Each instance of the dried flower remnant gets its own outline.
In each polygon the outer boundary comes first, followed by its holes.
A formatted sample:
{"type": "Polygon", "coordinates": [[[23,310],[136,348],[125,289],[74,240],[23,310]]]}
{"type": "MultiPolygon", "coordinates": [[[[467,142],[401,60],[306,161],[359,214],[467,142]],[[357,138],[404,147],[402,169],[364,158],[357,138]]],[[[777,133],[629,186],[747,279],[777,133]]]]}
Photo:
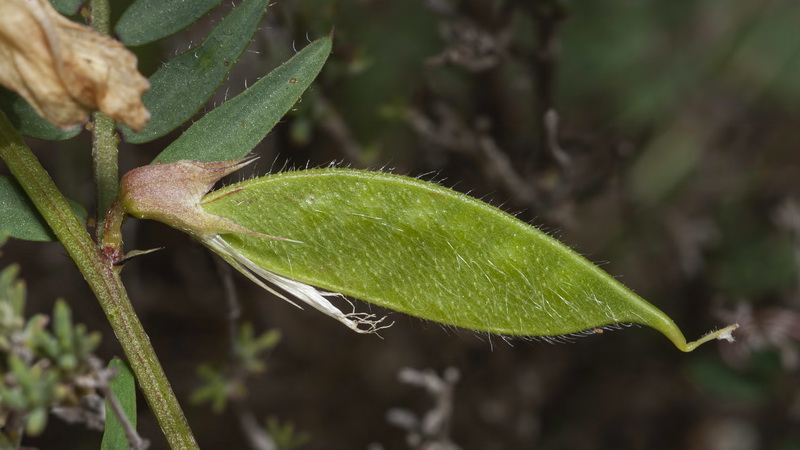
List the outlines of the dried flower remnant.
{"type": "Polygon", "coordinates": [[[45,0],[2,0],[0,4],[0,84],[18,93],[44,118],[59,127],[67,128],[86,122],[91,112],[100,110],[115,120],[137,130],[143,129],[151,116],[141,101],[141,95],[149,89],[149,82],[136,69],[136,57],[120,43],[87,27],[64,18],[45,0]]]}

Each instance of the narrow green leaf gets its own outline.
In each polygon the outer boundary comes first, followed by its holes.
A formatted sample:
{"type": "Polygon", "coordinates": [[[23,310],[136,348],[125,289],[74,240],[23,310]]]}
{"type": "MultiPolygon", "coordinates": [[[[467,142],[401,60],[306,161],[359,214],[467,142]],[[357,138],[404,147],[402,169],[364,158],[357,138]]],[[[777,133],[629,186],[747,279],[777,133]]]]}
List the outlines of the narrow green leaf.
{"type": "Polygon", "coordinates": [[[137,0],[121,16],[115,27],[115,32],[124,43],[129,46],[143,45],[171,35],[194,23],[195,21],[221,2],[220,0],[137,0]]]}
{"type": "Polygon", "coordinates": [[[185,122],[199,110],[222,82],[249,43],[259,24],[267,5],[267,0],[247,0],[235,8],[215,28],[202,44],[174,58],[166,63],[150,78],[151,88],[142,98],[145,105],[152,115],[146,128],[137,134],[127,127],[120,127],[127,141],[133,143],[149,142],[170,132],[185,122]]]}
{"type": "Polygon", "coordinates": [[[64,130],[55,126],[41,117],[22,97],[0,86],[0,110],[5,112],[10,122],[22,135],[45,140],[62,140],[69,139],[80,133],[82,127],[76,126],[68,130],[64,130]]]}
{"type": "Polygon", "coordinates": [[[253,231],[296,241],[284,241],[243,234],[222,235],[234,250],[269,271],[288,278],[344,294],[425,319],[469,329],[508,335],[554,336],[575,333],[621,323],[636,323],[654,328],[668,337],[680,350],[689,351],[701,343],[732,330],[726,329],[689,344],[671,319],[583,257],[549,235],[481,201],[428,182],[390,174],[343,169],[324,169],[284,173],[248,180],[208,194],[201,205],[207,212],[225,217],[253,231]]]}
{"type": "Polygon", "coordinates": [[[248,89],[207,114],[195,123],[153,160],[164,163],[187,159],[207,162],[228,160],[242,157],[251,151],[298,100],[320,71],[331,50],[332,38],[326,37],[312,42],[288,61],[254,84],[248,89]]]}
{"type": "MultiPolygon", "coordinates": [[[[0,320],[0,325],[5,331],[22,328],[24,324],[23,318],[25,309],[26,295],[26,289],[24,281],[17,278],[19,271],[19,265],[13,264],[3,268],[0,272],[0,303],[6,303],[11,306],[11,310],[6,312],[0,320]]],[[[3,232],[0,232],[0,247],[5,244],[5,237],[3,232]]]]}
{"type": "Polygon", "coordinates": [[[54,334],[58,341],[61,352],[74,352],[74,343],[73,339],[74,335],[71,311],[67,303],[62,299],[58,299],[55,304],[53,314],[53,328],[54,334]]]}
{"type": "MultiPolygon", "coordinates": [[[[0,230],[6,230],[10,236],[21,240],[47,242],[56,240],[51,230],[17,182],[12,178],[0,176],[0,230]]],[[[81,206],[74,202],[70,202],[73,209],[82,221],[86,222],[87,213],[81,206]]]]}
{"type": "MultiPolygon", "coordinates": [[[[109,367],[117,370],[117,374],[110,383],[110,389],[120,404],[132,427],[136,428],[136,401],[135,380],[132,372],[128,365],[121,359],[115,358],[109,362],[109,367]]],[[[105,428],[101,448],[103,450],[118,450],[131,448],[126,436],[125,430],[108,401],[106,401],[106,417],[105,428]]]]}

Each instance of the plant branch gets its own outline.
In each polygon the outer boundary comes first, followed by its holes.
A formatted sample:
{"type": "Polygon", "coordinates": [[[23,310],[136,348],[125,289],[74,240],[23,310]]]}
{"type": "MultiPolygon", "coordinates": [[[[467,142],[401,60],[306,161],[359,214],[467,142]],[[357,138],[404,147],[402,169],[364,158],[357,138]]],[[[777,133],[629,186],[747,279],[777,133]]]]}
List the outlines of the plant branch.
{"type": "Polygon", "coordinates": [[[117,197],[119,188],[118,155],[117,145],[119,140],[115,130],[115,123],[111,118],[100,112],[94,112],[93,117],[93,125],[92,129],[93,141],[92,156],[95,181],[97,193],[97,233],[98,241],[102,241],[107,212],[117,197]]]}
{"type": "Polygon", "coordinates": [[[110,6],[108,0],[91,0],[90,7],[90,24],[92,28],[101,33],[106,35],[110,35],[111,28],[110,25],[110,6]]]}
{"type": "Polygon", "coordinates": [[[141,388],[172,449],[198,448],[182,411],[145,332],[131,304],[118,273],[114,268],[112,261],[99,250],[55,184],[6,117],[4,113],[0,112],[0,155],[50,227],[76,264],[98,299],[129,361],[141,388]]]}
{"type": "MultiPolygon", "coordinates": [[[[104,226],[107,212],[117,196],[119,188],[118,147],[119,139],[115,129],[115,121],[101,112],[94,112],[93,117],[93,125],[91,129],[93,138],[92,158],[94,175],[97,193],[97,234],[98,242],[103,241],[104,226]]],[[[99,32],[106,35],[110,35],[110,8],[108,0],[92,0],[90,6],[90,25],[99,32]]]]}

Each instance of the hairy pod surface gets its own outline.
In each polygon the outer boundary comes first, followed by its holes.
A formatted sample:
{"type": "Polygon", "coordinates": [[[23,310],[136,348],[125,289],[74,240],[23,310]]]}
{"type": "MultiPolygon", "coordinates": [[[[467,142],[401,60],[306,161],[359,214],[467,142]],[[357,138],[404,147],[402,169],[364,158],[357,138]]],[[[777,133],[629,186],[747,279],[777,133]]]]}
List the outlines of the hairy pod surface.
{"type": "Polygon", "coordinates": [[[635,323],[651,327],[666,335],[680,350],[687,351],[712,338],[729,338],[733,325],[688,344],[680,330],[668,316],[556,239],[502,211],[476,199],[429,182],[386,173],[346,169],[317,169],[282,173],[244,181],[207,194],[200,204],[205,211],[228,219],[256,233],[219,235],[233,250],[264,269],[287,278],[341,293],[410,315],[463,328],[506,335],[537,336],[559,336],[619,323],[635,323]],[[257,234],[280,236],[287,240],[264,239],[257,234]]]}

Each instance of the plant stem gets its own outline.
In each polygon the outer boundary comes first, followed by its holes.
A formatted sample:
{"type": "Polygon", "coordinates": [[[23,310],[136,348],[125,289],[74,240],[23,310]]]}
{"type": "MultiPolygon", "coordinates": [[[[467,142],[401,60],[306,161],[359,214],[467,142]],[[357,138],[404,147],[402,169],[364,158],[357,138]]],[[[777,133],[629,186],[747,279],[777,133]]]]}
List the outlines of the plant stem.
{"type": "Polygon", "coordinates": [[[98,242],[103,240],[104,227],[108,210],[117,197],[119,188],[118,157],[117,145],[119,140],[115,130],[115,122],[110,118],[101,112],[94,112],[93,117],[94,121],[92,129],[93,141],[92,155],[94,174],[97,192],[97,234],[98,242]]]}
{"type": "Polygon", "coordinates": [[[131,304],[120,278],[111,261],[95,244],[55,184],[3,113],[0,110],[0,156],[4,161],[72,258],[96,295],[129,361],[149,405],[172,449],[197,448],[195,440],[182,411],[145,332],[131,304]]]}
{"type": "MultiPolygon", "coordinates": [[[[71,251],[71,255],[92,287],[125,352],[141,388],[169,443],[172,448],[198,448],[187,422],[146,334],[131,304],[114,264],[119,258],[122,251],[120,231],[122,213],[118,212],[111,219],[114,223],[114,245],[108,249],[104,246],[100,248],[93,243],[82,227],[73,231],[81,237],[81,249],[87,253],[80,256],[88,262],[83,266],[71,251]],[[89,244],[94,245],[94,252],[89,251],[89,244]]],[[[94,174],[97,192],[97,243],[104,242],[105,226],[108,211],[115,202],[119,189],[118,146],[119,139],[116,133],[114,121],[101,112],[94,112],[93,117],[93,145],[92,154],[94,174]]],[[[100,33],[110,35],[110,6],[108,0],[90,0],[90,25],[100,33]]],[[[54,186],[52,195],[64,199],[54,186]]],[[[67,248],[67,242],[56,232],[57,236],[67,248]]],[[[57,228],[48,220],[55,233],[57,228]]],[[[39,164],[31,154],[34,163],[39,164]]],[[[24,185],[22,180],[17,176],[19,182],[24,185]]]]}
{"type": "Polygon", "coordinates": [[[90,7],[90,24],[92,28],[101,33],[109,36],[111,30],[110,23],[110,6],[108,0],[91,0],[90,7]]]}
{"type": "MultiPolygon", "coordinates": [[[[115,128],[115,122],[110,118],[101,112],[94,112],[93,117],[93,125],[92,130],[93,142],[92,155],[94,175],[97,193],[97,242],[103,241],[104,226],[108,209],[115,200],[119,189],[118,150],[117,146],[119,141],[115,128]]],[[[90,7],[90,16],[89,20],[92,27],[100,33],[109,35],[111,30],[110,23],[110,6],[108,0],[91,0],[90,7]]]]}

